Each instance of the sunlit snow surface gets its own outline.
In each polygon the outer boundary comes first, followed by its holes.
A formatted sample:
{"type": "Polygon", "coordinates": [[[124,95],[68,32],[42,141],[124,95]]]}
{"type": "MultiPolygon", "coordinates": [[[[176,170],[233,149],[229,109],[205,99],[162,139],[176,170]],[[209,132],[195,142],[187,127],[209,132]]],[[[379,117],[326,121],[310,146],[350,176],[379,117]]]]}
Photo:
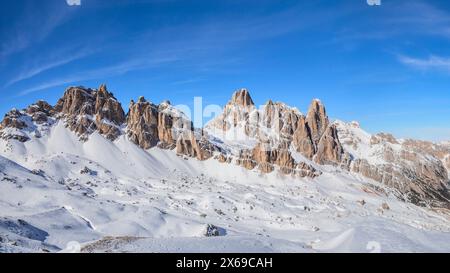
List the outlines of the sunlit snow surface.
{"type": "Polygon", "coordinates": [[[92,134],[87,142],[80,142],[76,136],[59,123],[47,134],[24,143],[0,140],[0,252],[22,252],[63,251],[74,242],[79,242],[82,251],[91,252],[323,252],[450,252],[450,216],[398,201],[390,190],[379,184],[331,167],[326,167],[326,172],[316,179],[281,176],[276,172],[266,175],[212,159],[203,162],[178,156],[172,151],[155,148],[145,152],[122,136],[113,143],[98,134],[92,134]],[[218,237],[204,237],[208,223],[221,229],[218,237]],[[381,208],[384,202],[390,209],[381,208]]]}

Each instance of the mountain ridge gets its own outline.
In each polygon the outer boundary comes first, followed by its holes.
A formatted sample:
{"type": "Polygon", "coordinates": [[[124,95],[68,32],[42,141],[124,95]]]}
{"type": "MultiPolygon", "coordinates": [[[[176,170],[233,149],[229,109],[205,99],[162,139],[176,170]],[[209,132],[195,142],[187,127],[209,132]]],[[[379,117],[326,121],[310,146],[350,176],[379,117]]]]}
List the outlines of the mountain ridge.
{"type": "Polygon", "coordinates": [[[340,170],[361,175],[389,186],[399,191],[399,198],[422,206],[450,208],[450,194],[448,188],[448,168],[450,164],[450,148],[443,145],[411,140],[398,140],[388,134],[370,135],[362,131],[356,123],[347,124],[339,121],[329,121],[325,107],[318,98],[312,101],[306,115],[283,103],[270,100],[258,109],[255,105],[247,89],[237,90],[225,106],[222,114],[206,124],[204,128],[194,128],[193,123],[180,111],[171,105],[168,100],[156,105],[141,97],[136,102],[132,100],[126,115],[120,102],[107,90],[106,85],[102,85],[97,89],[78,87],[69,87],[54,107],[41,100],[21,111],[14,109],[7,113],[0,125],[0,137],[6,140],[14,140],[26,142],[45,133],[55,122],[62,120],[66,127],[78,135],[81,141],[86,141],[93,132],[97,132],[112,142],[124,134],[132,142],[144,150],[157,147],[176,151],[177,154],[203,160],[213,159],[223,163],[235,164],[249,170],[257,170],[263,174],[277,171],[285,175],[314,178],[320,176],[324,171],[324,166],[332,166],[340,170]],[[373,154],[365,154],[370,150],[373,154]]]}

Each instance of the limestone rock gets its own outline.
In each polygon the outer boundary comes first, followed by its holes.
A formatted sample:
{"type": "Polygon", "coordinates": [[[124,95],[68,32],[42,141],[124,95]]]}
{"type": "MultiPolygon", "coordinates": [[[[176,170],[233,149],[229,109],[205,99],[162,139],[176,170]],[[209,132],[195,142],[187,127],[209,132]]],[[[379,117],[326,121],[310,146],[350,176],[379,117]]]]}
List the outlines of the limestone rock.
{"type": "Polygon", "coordinates": [[[336,125],[330,125],[326,130],[320,139],[319,144],[318,142],[317,152],[314,158],[315,162],[323,165],[327,164],[332,165],[338,165],[341,163],[344,152],[343,148],[339,140],[336,125]]]}
{"type": "Polygon", "coordinates": [[[254,169],[257,165],[257,163],[253,158],[253,151],[249,150],[240,150],[238,156],[238,157],[236,160],[236,164],[241,166],[249,170],[250,170],[254,169]]]}
{"type": "Polygon", "coordinates": [[[344,139],[344,149],[351,151],[353,159],[350,165],[350,170],[354,172],[384,184],[394,189],[399,193],[398,197],[405,200],[421,206],[444,207],[450,207],[450,193],[448,189],[448,172],[442,159],[446,157],[446,153],[445,148],[439,148],[439,144],[434,144],[421,141],[407,140],[398,140],[392,135],[383,133],[371,135],[358,128],[341,123],[337,123],[339,137],[344,139]]]}
{"type": "Polygon", "coordinates": [[[176,153],[196,158],[199,160],[205,160],[211,157],[216,149],[209,141],[200,134],[196,134],[191,121],[181,112],[175,108],[167,101],[157,105],[147,101],[141,96],[136,104],[133,100],[130,104],[129,111],[127,118],[127,134],[130,140],[144,149],[148,149],[157,146],[164,149],[176,149],[176,153]]]}
{"type": "Polygon", "coordinates": [[[247,89],[242,89],[240,90],[235,92],[232,97],[231,102],[232,104],[247,107],[245,106],[250,106],[254,105],[254,103],[247,89]]]}
{"type": "Polygon", "coordinates": [[[213,132],[224,132],[233,129],[237,127],[241,128],[247,136],[253,136],[257,134],[255,124],[258,124],[259,120],[259,117],[252,99],[247,89],[240,89],[234,93],[231,99],[225,106],[223,110],[223,113],[210,123],[208,125],[209,130],[213,132]]]}
{"type": "Polygon", "coordinates": [[[225,107],[223,113],[207,125],[206,129],[224,143],[255,143],[251,149],[243,147],[236,147],[239,151],[236,155],[238,164],[248,169],[258,168],[261,172],[266,173],[273,172],[277,167],[283,174],[297,174],[297,167],[300,166],[302,176],[313,176],[318,175],[314,168],[306,167],[304,171],[302,167],[309,165],[309,163],[293,160],[292,151],[298,152],[308,160],[315,158],[319,164],[347,165],[349,159],[343,156],[344,152],[335,131],[330,131],[324,138],[323,136],[329,124],[324,105],[315,99],[312,103],[307,116],[302,115],[296,108],[292,108],[282,103],[270,100],[258,109],[254,105],[248,90],[243,89],[234,93],[231,99],[225,107]],[[239,139],[230,139],[230,136],[239,136],[239,139]],[[322,143],[318,144],[323,137],[322,143]]]}
{"type": "Polygon", "coordinates": [[[20,119],[24,116],[19,110],[15,109],[12,109],[12,110],[5,114],[5,116],[3,120],[0,125],[0,129],[8,128],[22,129],[28,126],[26,124],[23,119],[20,119]]]}
{"type": "Polygon", "coordinates": [[[35,104],[30,105],[26,110],[26,113],[32,117],[32,120],[38,124],[42,124],[47,122],[49,117],[50,117],[53,110],[53,107],[46,102],[42,100],[38,100],[35,104]]]}
{"type": "Polygon", "coordinates": [[[137,103],[131,102],[129,107],[129,111],[127,117],[127,134],[130,140],[139,146],[144,149],[148,149],[153,147],[157,145],[159,141],[158,126],[159,123],[158,118],[159,116],[158,111],[158,107],[152,103],[145,100],[144,97],[140,97],[137,103]]]}
{"type": "Polygon", "coordinates": [[[115,98],[112,93],[107,92],[106,86],[102,85],[97,91],[89,88],[79,87],[72,87],[67,89],[63,97],[58,101],[53,110],[58,118],[64,118],[67,126],[73,131],[77,133],[82,139],[87,139],[89,134],[97,130],[106,137],[111,140],[116,139],[121,134],[120,127],[125,122],[125,115],[120,103],[115,98]]]}
{"type": "Polygon", "coordinates": [[[169,101],[165,101],[159,105],[158,110],[158,136],[164,147],[169,148],[174,148],[179,134],[183,134],[185,132],[190,132],[194,130],[192,122],[180,111],[176,109],[171,105],[169,101]]]}
{"type": "Polygon", "coordinates": [[[215,149],[213,145],[208,142],[207,140],[202,138],[198,139],[193,131],[190,131],[179,135],[178,139],[176,143],[176,150],[177,154],[185,155],[196,158],[199,160],[204,160],[209,159],[212,155],[215,149]]]}
{"type": "Polygon", "coordinates": [[[306,117],[306,122],[310,130],[313,142],[317,144],[320,140],[326,129],[328,128],[329,122],[324,105],[322,104],[320,100],[315,99],[311,104],[306,117]]]}
{"type": "Polygon", "coordinates": [[[386,142],[394,144],[398,144],[399,143],[392,134],[384,133],[379,133],[377,134],[372,136],[371,141],[371,143],[372,145],[381,143],[382,142],[386,142]]]}
{"type": "Polygon", "coordinates": [[[316,152],[316,148],[314,143],[312,139],[312,137],[309,126],[307,125],[306,120],[304,116],[301,116],[298,122],[297,128],[293,135],[293,144],[296,149],[296,151],[300,153],[309,159],[312,159],[314,155],[316,152]]]}

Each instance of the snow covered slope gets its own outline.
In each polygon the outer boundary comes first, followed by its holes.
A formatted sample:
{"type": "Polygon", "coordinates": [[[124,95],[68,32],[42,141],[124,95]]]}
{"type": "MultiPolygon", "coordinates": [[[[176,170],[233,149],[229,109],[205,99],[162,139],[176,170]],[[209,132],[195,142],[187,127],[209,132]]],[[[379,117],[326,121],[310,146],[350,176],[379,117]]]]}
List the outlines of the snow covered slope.
{"type": "Polygon", "coordinates": [[[273,173],[262,175],[257,171],[248,171],[235,165],[220,163],[213,159],[202,161],[177,155],[174,151],[155,148],[145,151],[131,143],[123,136],[113,142],[95,133],[85,142],[78,141],[78,137],[61,124],[56,124],[48,135],[24,143],[16,141],[1,141],[0,179],[1,251],[59,251],[65,249],[69,242],[76,241],[83,245],[82,251],[198,251],[205,252],[242,251],[259,252],[282,251],[310,252],[321,251],[369,251],[366,247],[372,241],[379,242],[382,251],[450,251],[450,221],[447,215],[399,201],[388,188],[336,169],[317,178],[298,179],[273,173]],[[208,223],[221,229],[220,238],[204,237],[208,223]],[[4,157],[14,159],[15,163],[4,157]]]}

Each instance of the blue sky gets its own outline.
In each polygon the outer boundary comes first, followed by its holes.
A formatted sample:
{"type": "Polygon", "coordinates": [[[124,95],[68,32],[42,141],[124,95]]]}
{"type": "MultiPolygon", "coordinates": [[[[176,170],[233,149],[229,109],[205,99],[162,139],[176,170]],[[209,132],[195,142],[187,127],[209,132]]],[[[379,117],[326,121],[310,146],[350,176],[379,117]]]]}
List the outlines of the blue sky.
{"type": "Polygon", "coordinates": [[[96,87],[105,82],[126,108],[130,100],[142,95],[154,102],[170,99],[172,103],[192,105],[194,96],[202,96],[204,104],[225,104],[234,90],[243,87],[249,89],[255,102],[260,105],[269,99],[285,102],[305,112],[312,98],[319,98],[324,102],[331,117],[349,121],[356,120],[369,132],[388,131],[399,137],[410,137],[433,140],[450,140],[450,5],[449,1],[381,0],[381,6],[368,6],[365,0],[270,1],[266,0],[245,1],[215,0],[131,0],[125,1],[81,0],[81,5],[69,6],[65,0],[17,0],[2,2],[0,13],[0,111],[2,115],[13,107],[21,108],[41,98],[54,104],[68,86],[77,85],[96,87]]]}

